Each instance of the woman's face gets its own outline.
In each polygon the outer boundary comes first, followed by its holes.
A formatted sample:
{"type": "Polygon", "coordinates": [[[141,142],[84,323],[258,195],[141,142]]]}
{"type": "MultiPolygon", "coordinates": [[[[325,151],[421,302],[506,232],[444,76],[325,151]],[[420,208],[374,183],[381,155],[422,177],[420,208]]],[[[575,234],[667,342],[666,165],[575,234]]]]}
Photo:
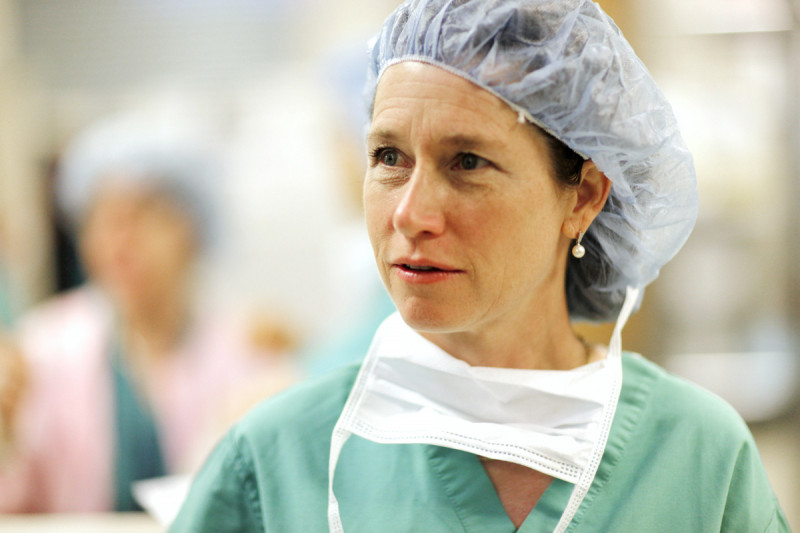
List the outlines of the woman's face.
{"type": "Polygon", "coordinates": [[[390,67],[382,77],[376,93],[371,127],[368,136],[369,163],[364,188],[366,221],[381,277],[405,321],[418,331],[434,333],[475,332],[504,320],[530,325],[538,313],[549,313],[555,306],[564,306],[564,275],[570,238],[564,231],[565,219],[571,211],[570,195],[553,178],[546,142],[534,128],[517,120],[517,114],[497,97],[456,75],[428,64],[406,61],[390,67]]]}
{"type": "Polygon", "coordinates": [[[118,185],[111,181],[109,185],[98,190],[83,229],[81,239],[83,258],[91,277],[108,291],[117,303],[132,310],[143,311],[150,305],[158,305],[159,298],[175,296],[175,289],[182,289],[195,254],[195,236],[191,218],[172,200],[149,189],[123,184],[118,185]]]}

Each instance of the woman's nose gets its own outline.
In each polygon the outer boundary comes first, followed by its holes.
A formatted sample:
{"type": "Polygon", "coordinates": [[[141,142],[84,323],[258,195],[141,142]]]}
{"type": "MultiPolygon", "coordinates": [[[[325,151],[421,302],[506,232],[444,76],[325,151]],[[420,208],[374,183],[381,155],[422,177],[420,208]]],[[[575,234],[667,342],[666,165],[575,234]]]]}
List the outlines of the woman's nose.
{"type": "Polygon", "coordinates": [[[416,169],[403,189],[401,197],[393,216],[393,225],[401,233],[410,239],[439,236],[445,229],[445,196],[434,176],[423,172],[419,169],[416,169]]]}

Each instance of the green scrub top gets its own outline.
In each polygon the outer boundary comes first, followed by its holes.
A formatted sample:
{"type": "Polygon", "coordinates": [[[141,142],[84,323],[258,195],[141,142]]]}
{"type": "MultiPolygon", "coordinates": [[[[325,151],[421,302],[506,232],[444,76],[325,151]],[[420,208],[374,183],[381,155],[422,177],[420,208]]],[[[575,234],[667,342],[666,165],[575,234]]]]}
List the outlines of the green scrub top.
{"type": "Polygon", "coordinates": [[[114,451],[114,511],[142,511],[141,507],[133,496],[132,485],[134,481],[162,476],[166,474],[156,422],[146,400],[135,385],[119,341],[115,339],[111,344],[111,370],[113,375],[115,444],[114,451]]]}
{"type": "MultiPolygon", "coordinates": [[[[569,527],[570,532],[781,532],[790,531],[765,473],[749,431],[743,421],[726,403],[704,390],[672,376],[640,356],[623,354],[623,387],[608,443],[594,482],[569,527]]],[[[350,367],[308,382],[261,404],[232,429],[215,450],[199,475],[170,532],[249,532],[302,533],[327,531],[328,463],[331,433],[357,374],[357,367],[350,367]]],[[[345,532],[474,532],[511,533],[516,532],[477,456],[437,446],[414,444],[377,444],[353,435],[344,446],[334,476],[334,491],[338,499],[345,532]]],[[[518,532],[525,533],[552,532],[569,498],[572,485],[554,479],[518,532]]]]}

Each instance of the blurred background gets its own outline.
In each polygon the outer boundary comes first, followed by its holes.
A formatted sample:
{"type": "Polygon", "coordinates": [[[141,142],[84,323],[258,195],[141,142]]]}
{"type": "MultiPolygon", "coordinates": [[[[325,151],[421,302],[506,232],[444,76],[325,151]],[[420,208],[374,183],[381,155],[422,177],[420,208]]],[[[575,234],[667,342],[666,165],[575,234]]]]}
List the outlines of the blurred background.
{"type": "MultiPolygon", "coordinates": [[[[0,322],[10,329],[19,316],[42,300],[79,284],[84,276],[63,214],[56,208],[53,169],[66,145],[82,128],[110,114],[132,113],[178,124],[215,146],[224,158],[226,174],[213,188],[223,212],[212,250],[204,259],[204,298],[260,316],[275,317],[292,335],[299,354],[313,353],[316,347],[335,345],[347,331],[367,328],[370,318],[388,313],[361,222],[360,183],[363,173],[361,80],[365,63],[365,42],[398,2],[387,0],[0,0],[0,322]]],[[[724,396],[750,423],[774,486],[791,524],[800,526],[800,413],[797,390],[800,383],[800,121],[800,0],[601,0],[601,4],[618,23],[673,104],[698,170],[700,201],[699,221],[685,248],[650,287],[641,310],[626,328],[624,345],[724,396]]],[[[611,331],[606,327],[586,327],[586,334],[605,342],[611,331]]],[[[310,365],[326,366],[310,357],[310,365]]]]}

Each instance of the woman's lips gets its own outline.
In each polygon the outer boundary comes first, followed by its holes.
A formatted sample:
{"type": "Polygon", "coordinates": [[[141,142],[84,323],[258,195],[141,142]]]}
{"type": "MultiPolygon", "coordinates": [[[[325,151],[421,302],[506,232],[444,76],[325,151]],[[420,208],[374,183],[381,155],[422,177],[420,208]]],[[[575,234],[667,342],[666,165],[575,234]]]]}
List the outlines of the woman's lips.
{"type": "Polygon", "coordinates": [[[449,266],[432,263],[416,261],[399,261],[392,264],[392,268],[400,279],[408,283],[421,284],[437,283],[449,279],[462,272],[449,266]]]}

